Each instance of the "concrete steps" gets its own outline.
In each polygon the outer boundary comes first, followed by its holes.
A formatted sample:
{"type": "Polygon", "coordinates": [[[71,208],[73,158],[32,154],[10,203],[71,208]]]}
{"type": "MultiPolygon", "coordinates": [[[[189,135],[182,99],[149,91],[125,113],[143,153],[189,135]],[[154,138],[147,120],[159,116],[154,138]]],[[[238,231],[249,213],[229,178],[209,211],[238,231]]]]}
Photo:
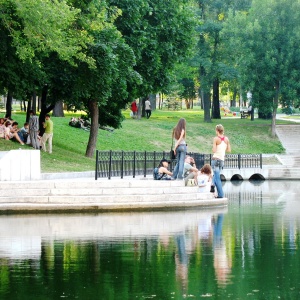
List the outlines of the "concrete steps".
{"type": "Polygon", "coordinates": [[[294,155],[290,154],[288,155],[277,155],[278,159],[282,164],[282,165],[290,167],[300,168],[300,155],[294,155]]]}
{"type": "Polygon", "coordinates": [[[268,170],[269,174],[269,178],[267,179],[273,180],[271,179],[278,180],[299,180],[300,178],[300,168],[282,167],[273,167],[268,170]]]}
{"type": "Polygon", "coordinates": [[[300,124],[296,125],[292,124],[294,125],[276,125],[276,133],[283,146],[286,150],[287,155],[288,154],[299,154],[300,144],[300,138],[299,140],[300,132],[300,124]]]}
{"type": "Polygon", "coordinates": [[[0,182],[0,211],[56,211],[111,210],[147,209],[156,208],[184,207],[201,206],[225,206],[227,203],[227,199],[215,199],[211,193],[198,193],[198,187],[185,187],[183,181],[159,181],[135,179],[126,179],[100,180],[96,181],[92,179],[86,180],[75,180],[71,181],[65,180],[49,181],[7,182],[0,182]]]}

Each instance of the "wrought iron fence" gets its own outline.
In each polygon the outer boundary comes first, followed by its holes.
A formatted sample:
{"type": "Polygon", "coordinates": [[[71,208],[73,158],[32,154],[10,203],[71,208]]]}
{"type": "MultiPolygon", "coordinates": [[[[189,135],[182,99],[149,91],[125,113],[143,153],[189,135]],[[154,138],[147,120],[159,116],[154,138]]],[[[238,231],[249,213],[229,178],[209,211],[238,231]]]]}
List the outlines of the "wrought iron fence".
{"type": "MultiPolygon", "coordinates": [[[[129,151],[100,151],[96,150],[96,160],[95,181],[99,178],[106,178],[111,179],[111,177],[116,177],[133,176],[133,178],[137,175],[142,175],[145,177],[153,174],[153,170],[159,163],[161,159],[165,158],[169,160],[169,152],[151,152],[143,151],[145,152],[129,151]]],[[[224,168],[234,169],[249,168],[262,168],[262,154],[228,154],[225,159],[224,168]]],[[[189,152],[188,154],[194,158],[197,168],[200,169],[205,164],[211,164],[212,154],[205,154],[189,152]]],[[[170,163],[170,170],[172,171],[176,163],[176,159],[170,163]]]]}

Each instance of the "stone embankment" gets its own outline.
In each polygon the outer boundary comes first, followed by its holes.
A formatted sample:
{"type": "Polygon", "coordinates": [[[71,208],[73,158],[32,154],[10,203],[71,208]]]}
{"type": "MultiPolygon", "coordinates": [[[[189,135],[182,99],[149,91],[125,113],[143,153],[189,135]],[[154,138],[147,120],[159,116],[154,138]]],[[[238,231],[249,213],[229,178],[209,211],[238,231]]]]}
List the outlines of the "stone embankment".
{"type": "Polygon", "coordinates": [[[93,180],[95,179],[60,180],[16,182],[16,188],[11,188],[15,184],[12,182],[0,182],[0,213],[21,211],[26,212],[41,212],[58,211],[62,212],[79,211],[98,211],[162,209],[171,208],[181,208],[219,206],[227,206],[227,198],[217,199],[210,193],[198,193],[198,187],[185,187],[183,181],[160,181],[137,179],[132,179],[93,180]]]}

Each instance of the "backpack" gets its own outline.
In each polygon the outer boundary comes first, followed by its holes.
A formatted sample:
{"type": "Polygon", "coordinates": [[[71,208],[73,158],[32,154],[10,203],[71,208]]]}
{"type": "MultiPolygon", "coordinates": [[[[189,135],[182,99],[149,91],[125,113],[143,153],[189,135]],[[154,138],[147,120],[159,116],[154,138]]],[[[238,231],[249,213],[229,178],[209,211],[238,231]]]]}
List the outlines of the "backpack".
{"type": "Polygon", "coordinates": [[[159,168],[155,167],[157,168],[154,168],[153,172],[153,176],[154,180],[160,180],[162,176],[160,175],[158,171],[159,171],[159,168]]]}

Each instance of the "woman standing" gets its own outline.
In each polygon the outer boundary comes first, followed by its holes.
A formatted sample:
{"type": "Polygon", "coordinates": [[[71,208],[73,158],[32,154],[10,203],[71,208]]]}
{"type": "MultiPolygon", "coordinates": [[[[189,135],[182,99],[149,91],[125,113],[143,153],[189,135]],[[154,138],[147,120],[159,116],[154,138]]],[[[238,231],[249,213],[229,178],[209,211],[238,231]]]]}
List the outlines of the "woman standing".
{"type": "Polygon", "coordinates": [[[224,134],[224,127],[220,124],[216,126],[216,137],[214,137],[213,141],[213,145],[212,152],[213,150],[212,165],[211,163],[214,173],[213,180],[213,184],[216,186],[218,194],[218,198],[223,198],[224,196],[221,180],[220,173],[220,169],[223,168],[225,156],[225,152],[231,152],[231,148],[229,140],[224,134]]]}
{"type": "Polygon", "coordinates": [[[177,162],[175,167],[173,173],[172,179],[176,179],[183,180],[184,163],[186,154],[187,152],[187,148],[185,138],[186,140],[186,120],[182,117],[178,122],[176,126],[173,130],[172,137],[173,138],[175,139],[175,143],[174,150],[176,156],[177,162]]]}

